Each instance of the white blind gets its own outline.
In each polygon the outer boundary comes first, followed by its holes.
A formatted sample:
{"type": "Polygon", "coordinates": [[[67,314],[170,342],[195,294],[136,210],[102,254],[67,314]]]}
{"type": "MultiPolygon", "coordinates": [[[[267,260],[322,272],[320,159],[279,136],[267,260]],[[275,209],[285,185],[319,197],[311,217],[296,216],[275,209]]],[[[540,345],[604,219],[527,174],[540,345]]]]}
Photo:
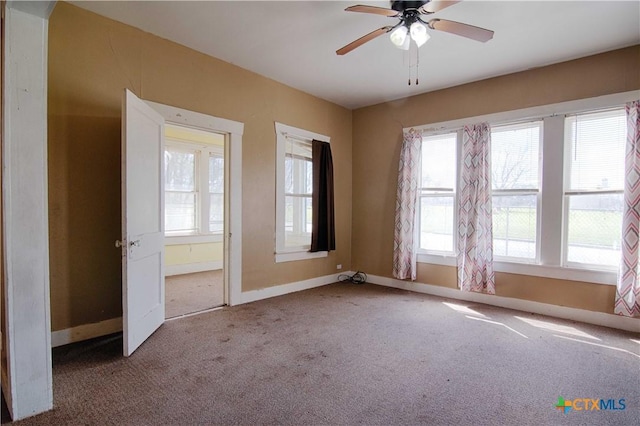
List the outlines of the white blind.
{"type": "Polygon", "coordinates": [[[423,189],[436,188],[453,191],[455,187],[456,161],[456,149],[457,133],[450,133],[448,134],[423,137],[422,145],[421,170],[421,184],[423,189]]]}
{"type": "Polygon", "coordinates": [[[570,116],[566,120],[566,128],[569,145],[569,156],[568,160],[569,168],[568,191],[599,190],[624,190],[624,164],[626,129],[626,117],[624,109],[617,109],[608,111],[570,116]]]}

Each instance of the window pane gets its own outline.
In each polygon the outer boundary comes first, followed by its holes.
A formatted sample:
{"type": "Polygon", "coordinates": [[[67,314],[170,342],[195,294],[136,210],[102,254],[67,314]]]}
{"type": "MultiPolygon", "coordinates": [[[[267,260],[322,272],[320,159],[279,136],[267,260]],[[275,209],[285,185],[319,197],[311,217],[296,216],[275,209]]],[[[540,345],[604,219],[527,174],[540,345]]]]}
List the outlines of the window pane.
{"type": "Polygon", "coordinates": [[[311,194],[313,190],[312,185],[312,163],[310,159],[286,156],[285,159],[285,194],[311,194]]]}
{"type": "Polygon", "coordinates": [[[578,195],[568,196],[568,206],[569,210],[567,260],[571,262],[575,262],[598,265],[604,265],[617,266],[620,260],[620,246],[623,198],[623,194],[599,194],[597,195],[578,195]]]}
{"type": "Polygon", "coordinates": [[[626,129],[626,119],[624,110],[618,110],[589,114],[585,114],[567,118],[566,123],[569,147],[569,190],[622,190],[624,186],[624,164],[626,129]]]}
{"type": "Polygon", "coordinates": [[[508,189],[537,189],[539,185],[539,148],[541,132],[541,123],[537,122],[524,125],[497,127],[491,130],[491,138],[492,188],[501,190],[508,189]]]}
{"type": "Polygon", "coordinates": [[[422,161],[421,176],[422,188],[445,188],[452,189],[455,187],[456,159],[456,147],[457,133],[451,133],[449,134],[423,137],[422,146],[422,161]]]}
{"type": "Polygon", "coordinates": [[[216,155],[209,156],[209,192],[214,193],[224,193],[224,157],[216,155]]]}
{"type": "Polygon", "coordinates": [[[453,251],[453,205],[453,195],[449,196],[423,196],[420,200],[420,249],[451,252],[453,251]]]}
{"type": "Polygon", "coordinates": [[[177,151],[170,148],[165,149],[165,190],[170,191],[186,191],[191,192],[195,191],[195,152],[187,152],[177,151]]]}
{"type": "Polygon", "coordinates": [[[310,160],[304,162],[304,183],[303,187],[304,189],[304,193],[309,194],[313,194],[313,170],[312,161],[310,160]]]}
{"type": "MultiPolygon", "coordinates": [[[[284,214],[285,227],[284,232],[284,241],[278,241],[278,248],[298,248],[305,249],[309,247],[311,243],[312,212],[311,203],[313,189],[312,180],[312,142],[303,138],[295,138],[287,136],[284,141],[285,145],[284,172],[284,201],[285,205],[284,214]]],[[[281,216],[278,220],[282,220],[281,216]]]]}
{"type": "Polygon", "coordinates": [[[210,196],[209,223],[209,230],[212,232],[222,232],[224,224],[224,195],[212,193],[210,196]]]}
{"type": "Polygon", "coordinates": [[[196,195],[194,193],[174,192],[165,192],[165,230],[168,232],[174,232],[178,231],[187,232],[191,232],[196,230],[196,218],[195,199],[196,195]]]}
{"type": "Polygon", "coordinates": [[[536,259],[536,234],[537,212],[537,195],[500,195],[492,197],[493,211],[493,249],[495,255],[531,259],[536,259]]]}
{"type": "Polygon", "coordinates": [[[289,247],[310,245],[311,241],[311,197],[295,196],[285,196],[285,246],[289,247]]]}
{"type": "Polygon", "coordinates": [[[285,159],[285,193],[290,194],[294,192],[294,171],[293,158],[286,156],[285,159]]]}

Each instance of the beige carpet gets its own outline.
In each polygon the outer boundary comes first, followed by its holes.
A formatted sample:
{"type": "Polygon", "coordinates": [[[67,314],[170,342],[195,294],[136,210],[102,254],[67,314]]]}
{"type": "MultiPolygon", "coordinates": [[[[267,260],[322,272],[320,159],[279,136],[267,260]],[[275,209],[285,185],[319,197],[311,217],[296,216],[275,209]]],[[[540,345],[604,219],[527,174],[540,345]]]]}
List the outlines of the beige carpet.
{"type": "Polygon", "coordinates": [[[224,305],[224,294],[223,271],[220,270],[195,273],[171,276],[165,277],[165,318],[172,318],[224,305]]]}
{"type": "Polygon", "coordinates": [[[637,425],[640,414],[640,335],[477,304],[454,301],[366,284],[342,284],[327,286],[167,322],[129,358],[122,358],[121,336],[53,349],[54,410],[18,423],[26,425],[206,425],[210,424],[371,425],[637,425]],[[554,407],[559,398],[625,399],[626,410],[572,411],[565,414],[554,407]]]}

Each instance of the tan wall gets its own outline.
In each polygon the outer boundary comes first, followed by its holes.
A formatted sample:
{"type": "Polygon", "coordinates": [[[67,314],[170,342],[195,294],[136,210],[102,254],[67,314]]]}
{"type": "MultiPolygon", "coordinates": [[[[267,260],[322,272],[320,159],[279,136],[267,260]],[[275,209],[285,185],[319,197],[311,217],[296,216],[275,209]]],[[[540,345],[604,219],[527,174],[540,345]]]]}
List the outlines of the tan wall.
{"type": "MultiPolygon", "coordinates": [[[[640,45],[590,57],[450,88],[396,101],[359,109],[353,112],[353,212],[352,269],[391,278],[395,203],[398,165],[403,128],[414,126],[525,108],[640,89],[640,45]]],[[[498,295],[597,311],[612,313],[615,288],[610,286],[497,273],[496,290],[498,295]]],[[[433,265],[419,265],[417,281],[456,288],[456,268],[433,265]]]]}
{"type": "Polygon", "coordinates": [[[52,329],[56,330],[121,316],[120,254],[113,244],[120,235],[120,112],[123,90],[128,88],[141,98],[244,123],[243,152],[243,254],[242,289],[246,291],[332,274],[340,262],[347,271],[351,266],[352,113],[348,110],[187,48],[61,2],[51,15],[49,29],[49,190],[52,329]],[[330,136],[334,160],[336,195],[337,250],[327,258],[274,264],[275,209],[275,121],[330,136]]]}

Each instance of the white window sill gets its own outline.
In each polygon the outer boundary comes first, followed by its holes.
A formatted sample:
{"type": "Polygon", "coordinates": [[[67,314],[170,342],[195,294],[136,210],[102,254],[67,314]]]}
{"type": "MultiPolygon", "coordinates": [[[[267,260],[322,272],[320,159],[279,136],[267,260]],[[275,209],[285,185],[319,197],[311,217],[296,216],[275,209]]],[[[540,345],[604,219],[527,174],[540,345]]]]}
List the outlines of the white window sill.
{"type": "Polygon", "coordinates": [[[328,251],[315,252],[311,252],[307,251],[287,251],[279,252],[275,254],[275,262],[277,263],[293,261],[312,259],[319,258],[328,257],[328,251]]]}
{"type": "Polygon", "coordinates": [[[165,241],[165,245],[176,245],[193,244],[212,243],[216,243],[223,242],[223,237],[222,233],[215,233],[217,234],[197,235],[171,236],[165,236],[164,243],[165,241]]]}
{"type": "MultiPolygon", "coordinates": [[[[610,285],[616,285],[617,277],[617,272],[613,271],[575,268],[541,265],[537,264],[509,262],[502,260],[494,260],[494,271],[498,272],[532,276],[547,278],[567,280],[610,285]]],[[[416,260],[420,263],[425,263],[448,266],[457,266],[457,260],[455,256],[451,255],[439,255],[435,254],[419,253],[416,260]]]]}

